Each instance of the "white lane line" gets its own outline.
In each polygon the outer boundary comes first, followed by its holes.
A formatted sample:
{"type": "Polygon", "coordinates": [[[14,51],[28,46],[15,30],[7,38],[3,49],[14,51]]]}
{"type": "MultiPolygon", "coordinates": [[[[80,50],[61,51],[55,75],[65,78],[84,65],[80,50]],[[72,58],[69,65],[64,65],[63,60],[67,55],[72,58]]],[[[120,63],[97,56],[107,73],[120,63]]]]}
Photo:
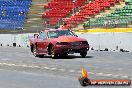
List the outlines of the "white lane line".
{"type": "MultiPolygon", "coordinates": [[[[0,63],[0,65],[13,66],[17,67],[21,67],[34,68],[38,68],[50,70],[56,70],[58,68],[54,68],[44,67],[41,68],[40,66],[35,66],[31,65],[31,66],[23,64],[23,65],[12,64],[4,63],[0,63]]],[[[64,71],[62,68],[61,71],[64,71]]]]}
{"type": "Polygon", "coordinates": [[[15,66],[15,64],[10,64],[4,63],[0,63],[2,65],[13,66],[15,66]]]}
{"type": "Polygon", "coordinates": [[[50,70],[56,70],[58,68],[50,68],[50,70]]]}
{"type": "Polygon", "coordinates": [[[23,67],[27,67],[27,65],[23,65],[25,64],[21,65],[15,65],[18,66],[23,67]]]}
{"type": "MultiPolygon", "coordinates": [[[[31,65],[31,66],[24,64],[20,65],[14,64],[2,63],[0,63],[0,65],[10,66],[21,67],[34,68],[40,68],[42,67],[31,65]]],[[[48,67],[44,67],[44,69],[50,69],[48,67]]]]}
{"type": "MultiPolygon", "coordinates": [[[[31,66],[25,64],[21,65],[13,64],[4,63],[0,63],[0,65],[10,66],[21,67],[33,68],[37,68],[50,70],[57,70],[57,68],[55,68],[43,67],[31,65],[31,66]]],[[[60,69],[58,70],[64,71],[64,69],[60,69]]]]}
{"type": "Polygon", "coordinates": [[[103,75],[105,74],[103,73],[96,73],[96,75],[104,76],[103,75]]]}
{"type": "Polygon", "coordinates": [[[72,70],[69,70],[69,72],[74,73],[76,71],[72,70]]]}
{"type": "Polygon", "coordinates": [[[128,76],[124,75],[125,76],[120,76],[123,78],[130,78],[128,76]]]}
{"type": "Polygon", "coordinates": [[[31,66],[34,68],[41,68],[38,66],[31,66]]]}
{"type": "MultiPolygon", "coordinates": [[[[19,65],[15,64],[1,63],[0,64],[0,65],[11,66],[22,67],[35,68],[45,69],[50,70],[58,70],[63,72],[67,70],[64,69],[60,69],[54,68],[45,67],[35,66],[31,65],[31,66],[25,64],[19,65]]],[[[88,74],[94,74],[98,76],[106,76],[113,77],[118,78],[116,77],[126,78],[130,78],[132,81],[132,78],[126,75],[119,75],[107,74],[103,73],[99,72],[101,73],[88,72],[88,74]]],[[[72,73],[77,72],[75,70],[70,70],[68,71],[72,73]]],[[[81,71],[77,71],[79,73],[81,73],[81,71]]]]}
{"type": "Polygon", "coordinates": [[[63,71],[64,73],[65,69],[58,69],[59,71],[63,71]]]}
{"type": "Polygon", "coordinates": [[[105,74],[102,76],[112,76],[112,74],[105,74]]]}
{"type": "Polygon", "coordinates": [[[44,69],[51,69],[48,67],[44,67],[44,69]]]}

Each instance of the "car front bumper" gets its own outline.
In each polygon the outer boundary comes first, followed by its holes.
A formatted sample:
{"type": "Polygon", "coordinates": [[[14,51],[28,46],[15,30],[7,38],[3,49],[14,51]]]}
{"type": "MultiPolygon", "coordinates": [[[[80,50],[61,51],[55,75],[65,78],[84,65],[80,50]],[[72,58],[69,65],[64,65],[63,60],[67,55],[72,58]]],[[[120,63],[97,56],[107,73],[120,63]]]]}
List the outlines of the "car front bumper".
{"type": "Polygon", "coordinates": [[[66,53],[71,54],[69,53],[74,53],[87,52],[89,49],[89,44],[85,45],[56,45],[54,48],[55,53],[61,54],[66,53]]]}

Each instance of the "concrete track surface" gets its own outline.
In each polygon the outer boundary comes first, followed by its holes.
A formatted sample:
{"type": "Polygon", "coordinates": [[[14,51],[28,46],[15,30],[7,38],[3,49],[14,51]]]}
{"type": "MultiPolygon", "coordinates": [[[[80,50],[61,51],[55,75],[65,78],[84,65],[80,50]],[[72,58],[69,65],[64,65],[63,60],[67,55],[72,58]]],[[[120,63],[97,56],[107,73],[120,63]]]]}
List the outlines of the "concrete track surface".
{"type": "MultiPolygon", "coordinates": [[[[132,53],[130,52],[120,52],[100,51],[89,51],[87,56],[86,58],[82,58],[79,54],[70,55],[67,57],[63,58],[53,59],[52,60],[50,56],[45,56],[42,58],[34,57],[30,51],[30,49],[28,48],[20,47],[22,48],[14,47],[0,47],[0,88],[84,88],[82,87],[81,87],[78,81],[78,77],[81,76],[81,68],[84,67],[89,73],[89,78],[92,79],[131,79],[132,81],[132,64],[131,66],[132,60],[132,53]]],[[[93,86],[89,86],[85,88],[132,88],[132,86],[93,86]]]]}

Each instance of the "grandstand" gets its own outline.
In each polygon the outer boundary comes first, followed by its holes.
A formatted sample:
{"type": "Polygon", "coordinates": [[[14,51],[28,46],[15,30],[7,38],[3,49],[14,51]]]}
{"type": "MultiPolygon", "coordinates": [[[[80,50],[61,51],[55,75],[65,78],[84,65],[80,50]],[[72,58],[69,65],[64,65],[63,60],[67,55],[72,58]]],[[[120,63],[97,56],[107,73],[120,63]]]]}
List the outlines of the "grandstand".
{"type": "Polygon", "coordinates": [[[132,1],[130,0],[25,0],[0,0],[0,31],[3,30],[13,30],[17,33],[19,29],[20,31],[18,32],[36,32],[46,28],[49,28],[62,25],[62,24],[67,23],[67,27],[69,28],[76,29],[80,29],[99,28],[107,28],[126,27],[131,27],[132,23],[132,1]]]}
{"type": "Polygon", "coordinates": [[[10,0],[0,0],[0,30],[14,30],[16,29],[21,30],[23,27],[26,17],[27,13],[28,13],[31,2],[31,0],[25,0],[27,1],[23,0],[12,0],[14,1],[10,0]]]}
{"type": "MultiPolygon", "coordinates": [[[[10,11],[12,10],[13,12],[8,12],[11,14],[7,16],[9,17],[8,18],[4,16],[3,17],[2,11],[4,10],[0,10],[0,21],[1,19],[0,26],[0,33],[21,33],[36,32],[37,29],[37,31],[42,30],[43,27],[42,22],[43,24],[43,19],[41,17],[41,13],[44,11],[43,6],[45,4],[48,2],[52,1],[50,0],[0,0],[0,9],[11,8],[10,9],[10,11]],[[21,10],[25,11],[23,15],[20,15],[18,14],[20,10],[21,10]],[[4,7],[2,3],[11,4],[13,5],[4,5],[4,7]],[[26,4],[26,2],[28,3],[30,4],[26,4]],[[24,17],[23,18],[23,19],[20,18],[24,17]],[[28,8],[23,8],[26,7],[28,8]],[[9,23],[10,21],[10,25],[9,23]],[[17,26],[18,25],[20,26],[17,26]]],[[[7,12],[8,9],[6,9],[7,12]]]]}
{"type": "Polygon", "coordinates": [[[71,13],[73,9],[77,9],[83,5],[85,5],[83,4],[87,1],[85,0],[76,0],[73,4],[73,1],[71,0],[55,0],[51,2],[44,6],[45,8],[52,9],[46,12],[43,12],[45,13],[41,16],[44,18],[49,18],[48,23],[51,25],[56,25],[57,22],[62,20],[62,18],[64,18],[71,13]]]}
{"type": "Polygon", "coordinates": [[[49,26],[64,24],[62,23],[67,23],[67,26],[70,28],[75,28],[77,29],[80,24],[85,28],[96,28],[100,27],[102,28],[123,27],[128,27],[129,24],[131,24],[131,9],[132,11],[131,3],[132,1],[130,0],[123,1],[123,0],[88,0],[54,0],[48,3],[48,4],[43,7],[49,10],[45,12],[44,12],[42,16],[47,22],[49,26]],[[113,10],[110,14],[110,11],[108,15],[107,13],[106,16],[95,18],[98,15],[102,13],[105,13],[106,10],[111,10],[111,9],[113,6],[115,10],[113,10]],[[125,6],[122,5],[125,5],[120,2],[122,2],[126,2],[125,6]],[[117,8],[116,5],[117,5],[121,6],[117,8]],[[94,17],[94,21],[93,19],[94,17]],[[76,2],[73,2],[74,1],[76,2]],[[78,4],[79,3],[81,4],[78,4]]]}
{"type": "Polygon", "coordinates": [[[117,28],[122,27],[129,27],[129,24],[132,24],[132,1],[130,0],[129,0],[125,3],[127,4],[122,8],[118,8],[114,11],[113,12],[102,17],[100,17],[95,20],[91,20],[90,22],[86,22],[84,25],[85,27],[92,28],[112,28],[112,27],[116,28],[117,26],[117,28]]]}

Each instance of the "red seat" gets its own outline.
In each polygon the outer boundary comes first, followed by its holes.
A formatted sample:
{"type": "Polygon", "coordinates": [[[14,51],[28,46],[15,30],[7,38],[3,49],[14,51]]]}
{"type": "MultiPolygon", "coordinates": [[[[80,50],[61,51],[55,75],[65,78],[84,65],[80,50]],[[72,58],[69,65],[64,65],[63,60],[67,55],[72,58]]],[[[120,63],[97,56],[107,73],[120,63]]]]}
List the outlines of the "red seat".
{"type": "Polygon", "coordinates": [[[44,5],[44,8],[48,9],[46,8],[52,9],[48,11],[44,13],[43,13],[42,17],[45,18],[49,18],[49,23],[53,24],[57,21],[59,20],[55,20],[55,22],[51,22],[54,21],[50,19],[54,18],[52,19],[56,18],[54,19],[58,18],[61,19],[66,17],[66,16],[72,12],[73,8],[77,8],[83,5],[86,0],[76,0],[75,4],[74,2],[74,5],[72,1],[74,0],[54,0],[52,1],[46,5],[44,5]]]}
{"type": "Polygon", "coordinates": [[[63,19],[64,22],[67,22],[68,26],[69,24],[73,26],[74,24],[78,24],[80,22],[85,21],[85,19],[90,17],[92,15],[97,15],[95,14],[99,13],[106,8],[110,7],[110,6],[114,5],[120,1],[121,0],[96,0],[89,3],[83,6],[84,2],[88,0],[75,0],[77,1],[73,4],[72,0],[54,0],[43,7],[48,8],[52,9],[46,12],[41,16],[44,18],[49,18],[51,24],[55,24],[59,21],[56,19],[63,19]],[[79,12],[74,14],[74,15],[68,18],[64,19],[62,18],[64,18],[69,14],[72,12],[74,6],[75,9],[76,8],[80,7],[81,8],[79,12]],[[50,20],[53,19],[55,20],[50,20]]]}
{"type": "Polygon", "coordinates": [[[75,16],[71,16],[70,18],[66,18],[68,19],[64,22],[67,22],[71,24],[76,24],[82,21],[85,21],[85,18],[89,18],[89,16],[94,15],[95,15],[100,12],[106,8],[111,6],[114,5],[120,1],[121,0],[96,0],[94,1],[89,3],[83,6],[81,6],[81,10],[77,13],[73,15],[75,16]]]}

